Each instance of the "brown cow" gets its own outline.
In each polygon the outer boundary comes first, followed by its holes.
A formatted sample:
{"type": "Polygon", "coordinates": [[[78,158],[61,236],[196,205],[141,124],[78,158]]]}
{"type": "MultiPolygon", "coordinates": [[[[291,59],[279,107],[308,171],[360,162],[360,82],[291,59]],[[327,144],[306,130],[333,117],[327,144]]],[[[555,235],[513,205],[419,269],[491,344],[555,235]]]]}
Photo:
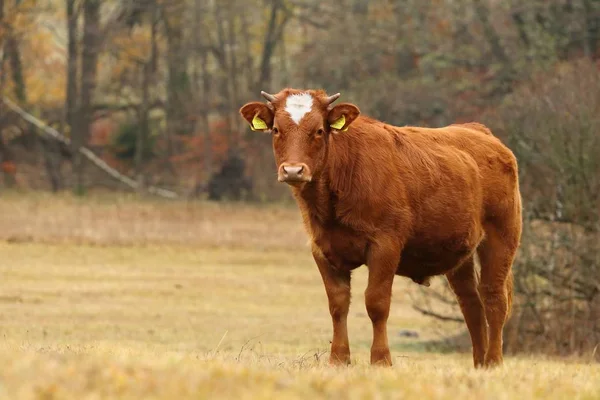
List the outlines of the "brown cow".
{"type": "Polygon", "coordinates": [[[366,307],[374,328],[370,362],[391,365],[386,326],[389,313],[393,280],[395,275],[408,277],[419,283],[427,284],[430,276],[445,274],[456,295],[471,336],[475,367],[502,364],[502,331],[511,308],[512,290],[512,264],[521,236],[521,202],[515,156],[485,126],[475,123],[455,125],[437,129],[393,126],[361,115],[357,106],[347,103],[331,106],[340,94],[328,97],[324,91],[285,89],[275,95],[262,92],[268,103],[252,102],[243,106],[239,112],[251,124],[252,130],[271,131],[279,181],[290,184],[312,242],[312,253],[323,279],[328,298],[333,327],[330,363],[350,363],[347,317],[350,303],[351,271],[365,263],[369,269],[368,285],[365,294],[366,307]],[[474,261],[476,252],[482,265],[479,279],[474,261]]]}

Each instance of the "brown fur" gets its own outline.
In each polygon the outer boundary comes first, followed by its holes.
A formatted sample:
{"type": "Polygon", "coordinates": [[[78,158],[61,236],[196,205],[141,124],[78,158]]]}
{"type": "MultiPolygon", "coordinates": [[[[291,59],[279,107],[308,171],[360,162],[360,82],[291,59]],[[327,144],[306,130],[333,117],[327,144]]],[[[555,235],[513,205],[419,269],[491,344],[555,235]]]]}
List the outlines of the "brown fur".
{"type": "Polygon", "coordinates": [[[521,202],[515,156],[483,124],[471,123],[438,128],[397,127],[359,115],[359,109],[351,104],[340,104],[334,107],[324,105],[325,92],[308,91],[314,99],[312,110],[296,125],[285,110],[286,96],[303,91],[286,89],[276,95],[274,103],[248,103],[239,111],[249,123],[257,113],[273,131],[273,146],[278,169],[283,165],[303,165],[309,182],[293,183],[292,189],[312,242],[312,252],[325,284],[334,330],[330,359],[331,363],[349,363],[350,355],[346,321],[350,302],[350,278],[352,270],[364,264],[369,267],[369,278],[365,296],[367,310],[373,325],[372,363],[391,365],[386,326],[390,307],[392,283],[395,275],[408,277],[418,283],[427,284],[430,276],[445,274],[456,295],[472,338],[474,366],[492,366],[502,363],[502,333],[512,299],[512,278],[511,267],[521,236],[521,202]],[[341,131],[328,125],[344,114],[347,122],[341,131]],[[481,278],[477,276],[474,263],[475,251],[481,261],[481,278]]]}

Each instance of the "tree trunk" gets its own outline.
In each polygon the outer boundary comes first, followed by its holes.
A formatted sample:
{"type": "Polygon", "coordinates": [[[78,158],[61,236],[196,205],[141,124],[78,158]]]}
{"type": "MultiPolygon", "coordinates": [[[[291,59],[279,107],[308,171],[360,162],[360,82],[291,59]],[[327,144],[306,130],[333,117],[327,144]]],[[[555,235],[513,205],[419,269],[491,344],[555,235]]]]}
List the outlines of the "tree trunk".
{"type": "Polygon", "coordinates": [[[73,130],[74,161],[75,179],[73,188],[76,194],[84,194],[85,190],[84,156],[77,150],[81,147],[86,145],[89,137],[93,111],[92,102],[96,85],[97,69],[97,63],[99,50],[100,36],[99,12],[100,8],[100,0],[87,0],[84,4],[83,8],[84,18],[84,29],[82,45],[82,50],[80,94],[78,113],[78,121],[77,125],[73,130]]]}
{"type": "MultiPolygon", "coordinates": [[[[484,35],[491,48],[492,53],[495,57],[503,66],[504,77],[504,85],[508,86],[509,82],[515,77],[515,71],[511,61],[501,43],[500,37],[492,24],[489,13],[489,7],[481,1],[487,1],[485,0],[473,0],[475,11],[482,26],[484,35]]],[[[503,92],[506,89],[502,89],[503,92]]]]}
{"type": "Polygon", "coordinates": [[[145,183],[144,167],[147,144],[150,133],[149,114],[150,116],[150,106],[152,102],[150,88],[154,82],[154,78],[157,67],[158,51],[157,39],[158,19],[158,8],[153,4],[151,12],[151,52],[150,57],[142,66],[142,80],[141,84],[142,88],[142,101],[138,111],[139,121],[139,128],[137,132],[134,160],[135,170],[140,192],[144,190],[145,183]]]}
{"type": "Polygon", "coordinates": [[[175,0],[170,2],[163,9],[163,16],[167,39],[167,57],[168,71],[167,100],[167,134],[171,137],[174,135],[178,135],[190,133],[191,129],[188,117],[188,110],[187,105],[190,98],[189,87],[189,79],[187,71],[187,54],[184,44],[184,32],[186,4],[181,0],[175,0]]]}
{"type": "Polygon", "coordinates": [[[207,183],[212,175],[213,164],[212,145],[211,131],[208,118],[209,110],[208,111],[209,105],[208,99],[210,95],[210,77],[208,69],[208,57],[205,51],[201,56],[202,86],[202,98],[200,108],[200,121],[204,134],[204,141],[203,145],[204,151],[204,178],[207,183]]]}
{"type": "Polygon", "coordinates": [[[143,191],[145,182],[143,169],[145,152],[147,145],[147,139],[149,136],[149,118],[150,96],[149,88],[151,81],[151,68],[152,70],[151,60],[150,60],[141,66],[142,71],[142,99],[139,111],[139,126],[137,130],[135,150],[134,161],[136,177],[139,185],[139,192],[143,191]]]}
{"type": "Polygon", "coordinates": [[[598,0],[583,0],[584,15],[585,21],[585,31],[584,50],[587,57],[594,59],[597,57],[597,45],[600,34],[600,17],[598,14],[600,8],[598,0]]]}
{"type": "MultiPolygon", "coordinates": [[[[203,171],[202,178],[204,183],[207,184],[212,174],[212,145],[208,114],[210,90],[210,83],[211,77],[208,68],[208,41],[205,37],[206,31],[203,27],[198,26],[196,30],[196,52],[200,59],[202,89],[199,101],[199,118],[198,123],[200,127],[195,129],[201,131],[204,137],[203,144],[203,171]]],[[[196,16],[195,21],[200,24],[205,23],[202,5],[202,0],[196,0],[195,4],[196,10],[196,16]]]]}
{"type": "MultiPolygon", "coordinates": [[[[25,87],[23,79],[20,55],[17,42],[11,34],[10,28],[4,19],[4,0],[0,0],[0,45],[3,49],[0,64],[1,84],[0,89],[4,89],[4,85],[7,77],[3,74],[5,61],[10,62],[12,76],[15,86],[15,95],[20,102],[25,98],[25,87]]],[[[4,123],[3,103],[0,101],[0,172],[2,173],[5,187],[11,187],[15,186],[16,182],[15,176],[16,172],[16,166],[13,154],[7,143],[5,143],[1,133],[4,123]]],[[[1,95],[4,90],[0,90],[1,95]]]]}
{"type": "Polygon", "coordinates": [[[260,74],[257,82],[255,86],[254,91],[258,92],[266,89],[265,87],[271,80],[272,71],[271,68],[271,60],[278,42],[282,38],[285,27],[289,20],[289,16],[283,7],[281,0],[271,0],[271,8],[268,27],[265,35],[260,67],[260,74]],[[283,18],[279,23],[280,13],[284,14],[283,18]]]}
{"type": "Polygon", "coordinates": [[[517,11],[514,11],[511,15],[512,19],[516,26],[519,34],[519,38],[526,48],[529,49],[531,45],[530,39],[528,34],[526,30],[527,25],[524,18],[522,9],[517,11]]]}
{"type": "Polygon", "coordinates": [[[235,6],[233,1],[229,0],[227,6],[227,47],[229,50],[229,63],[228,77],[227,81],[229,85],[229,94],[228,98],[229,102],[228,107],[229,108],[228,113],[231,121],[230,124],[232,132],[232,136],[234,147],[238,147],[241,139],[240,134],[240,124],[241,120],[237,112],[240,105],[238,99],[238,89],[239,91],[238,79],[239,73],[235,47],[237,42],[236,37],[236,23],[235,6]]]}
{"type": "Polygon", "coordinates": [[[221,68],[217,76],[219,83],[219,94],[225,99],[224,103],[221,103],[220,112],[225,117],[226,126],[225,128],[227,132],[232,132],[233,128],[230,110],[231,102],[231,94],[229,84],[229,78],[228,73],[230,69],[228,53],[229,52],[225,34],[225,18],[222,11],[223,2],[215,2],[214,9],[214,18],[216,25],[216,33],[219,52],[218,60],[221,68]]]}
{"type": "MultiPolygon", "coordinates": [[[[57,192],[63,188],[62,177],[60,169],[61,159],[61,155],[59,145],[59,143],[53,139],[45,138],[40,138],[39,142],[44,159],[44,163],[52,191],[57,192]]],[[[33,130],[38,128],[32,127],[33,130]]]]}
{"type": "Polygon", "coordinates": [[[14,85],[14,94],[19,103],[22,105],[27,102],[26,87],[23,72],[23,67],[21,59],[21,54],[19,44],[11,26],[8,21],[4,21],[4,1],[0,1],[0,25],[1,23],[0,31],[3,35],[1,38],[3,37],[5,57],[6,57],[10,66],[12,78],[14,85]]]}
{"type": "Polygon", "coordinates": [[[65,124],[67,133],[72,136],[75,128],[75,115],[77,108],[77,100],[78,90],[77,85],[78,67],[77,63],[78,59],[77,48],[77,22],[78,16],[75,10],[75,0],[66,0],[67,16],[68,53],[66,74],[67,73],[66,99],[65,106],[65,124]]]}
{"type": "MultiPolygon", "coordinates": [[[[246,13],[242,13],[240,17],[241,21],[241,31],[243,44],[243,48],[244,54],[242,63],[245,76],[245,82],[249,83],[253,83],[255,80],[255,73],[253,64],[252,45],[252,37],[250,33],[249,20],[250,16],[246,13]]],[[[253,90],[255,88],[249,85],[248,88],[249,90],[253,90]]]]}
{"type": "Polygon", "coordinates": [[[395,44],[396,48],[395,52],[396,66],[396,74],[401,78],[406,78],[416,67],[413,54],[410,46],[407,39],[405,37],[405,22],[409,16],[406,5],[400,2],[397,2],[394,7],[394,13],[396,24],[396,37],[395,44]]]}
{"type": "Polygon", "coordinates": [[[13,154],[7,144],[5,144],[3,139],[0,135],[0,170],[2,171],[4,178],[4,185],[9,188],[15,186],[16,182],[15,176],[16,172],[16,167],[13,154]]]}
{"type": "MultiPolygon", "coordinates": [[[[0,0],[0,49],[4,49],[4,39],[6,35],[6,32],[4,18],[4,0],[0,0]]],[[[4,77],[3,71],[4,71],[3,65],[4,59],[4,51],[1,51],[2,55],[0,58],[0,77],[4,77]]]]}
{"type": "Polygon", "coordinates": [[[5,44],[6,57],[8,58],[14,85],[14,94],[16,98],[21,105],[25,105],[27,100],[26,89],[23,72],[23,67],[21,59],[21,55],[18,41],[17,40],[9,27],[7,34],[5,44]]]}

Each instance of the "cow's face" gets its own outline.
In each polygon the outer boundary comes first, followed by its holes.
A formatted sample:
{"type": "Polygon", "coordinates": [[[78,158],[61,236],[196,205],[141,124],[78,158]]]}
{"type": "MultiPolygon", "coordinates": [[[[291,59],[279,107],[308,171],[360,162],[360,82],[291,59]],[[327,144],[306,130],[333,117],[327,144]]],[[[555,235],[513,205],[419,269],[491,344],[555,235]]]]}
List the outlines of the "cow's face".
{"type": "Polygon", "coordinates": [[[302,185],[319,176],[326,162],[328,151],[327,145],[332,134],[343,134],[360,113],[359,109],[353,104],[345,103],[332,107],[331,103],[337,99],[340,95],[327,96],[324,91],[285,89],[274,96],[263,92],[263,96],[268,100],[268,104],[257,102],[248,103],[240,109],[241,115],[247,120],[253,130],[266,131],[272,133],[273,149],[278,170],[278,180],[293,185],[302,185]]]}

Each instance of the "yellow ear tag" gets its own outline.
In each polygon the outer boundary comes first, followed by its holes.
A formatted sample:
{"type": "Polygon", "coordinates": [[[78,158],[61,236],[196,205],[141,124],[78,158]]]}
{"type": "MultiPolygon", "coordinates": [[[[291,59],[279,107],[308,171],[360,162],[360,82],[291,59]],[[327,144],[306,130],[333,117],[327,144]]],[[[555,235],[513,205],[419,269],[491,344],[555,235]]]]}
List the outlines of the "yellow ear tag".
{"type": "Polygon", "coordinates": [[[252,128],[253,130],[257,130],[268,129],[267,125],[266,125],[265,121],[264,121],[256,115],[253,119],[252,122],[252,128]]]}
{"type": "Polygon", "coordinates": [[[339,119],[335,121],[330,125],[332,128],[340,130],[341,129],[344,127],[346,121],[344,115],[342,115],[339,119]]]}

